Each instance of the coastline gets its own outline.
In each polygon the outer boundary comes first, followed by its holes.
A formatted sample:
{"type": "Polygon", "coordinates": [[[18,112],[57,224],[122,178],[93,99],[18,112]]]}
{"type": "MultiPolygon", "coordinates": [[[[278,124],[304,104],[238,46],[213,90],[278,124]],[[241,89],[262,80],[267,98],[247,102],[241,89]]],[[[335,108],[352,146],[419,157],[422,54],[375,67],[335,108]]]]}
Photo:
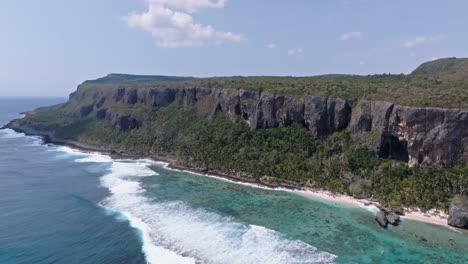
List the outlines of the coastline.
{"type": "MultiPolygon", "coordinates": [[[[377,213],[380,209],[381,205],[377,202],[366,199],[357,199],[353,197],[347,195],[341,194],[335,194],[328,191],[320,190],[312,190],[300,190],[296,192],[304,196],[324,200],[341,204],[345,204],[359,207],[368,209],[370,211],[377,213]]],[[[430,210],[427,212],[423,212],[418,209],[412,208],[405,208],[405,214],[400,216],[403,219],[408,219],[432,224],[444,226],[449,228],[453,228],[447,224],[448,214],[439,211],[434,209],[430,210]]]]}
{"type": "MultiPolygon", "coordinates": [[[[153,161],[166,163],[165,167],[170,169],[182,171],[207,177],[212,177],[225,180],[236,183],[249,185],[261,188],[267,188],[273,190],[289,191],[309,198],[363,208],[368,210],[376,214],[382,207],[378,202],[367,199],[359,199],[343,194],[333,193],[329,191],[309,188],[290,184],[268,184],[264,182],[256,180],[251,180],[233,175],[229,175],[218,171],[207,171],[192,167],[178,165],[173,158],[153,155],[152,156],[135,154],[129,154],[122,151],[120,152],[110,149],[105,149],[83,144],[75,141],[56,139],[51,132],[43,132],[32,129],[28,129],[6,126],[1,129],[11,129],[17,132],[22,133],[28,136],[38,136],[42,138],[43,144],[51,144],[59,146],[64,146],[86,153],[97,153],[107,155],[114,159],[145,159],[153,161]]],[[[446,227],[456,232],[467,233],[466,231],[447,225],[448,214],[435,209],[425,212],[420,211],[419,208],[405,208],[405,214],[400,217],[403,219],[408,219],[426,223],[438,225],[446,227]]]]}

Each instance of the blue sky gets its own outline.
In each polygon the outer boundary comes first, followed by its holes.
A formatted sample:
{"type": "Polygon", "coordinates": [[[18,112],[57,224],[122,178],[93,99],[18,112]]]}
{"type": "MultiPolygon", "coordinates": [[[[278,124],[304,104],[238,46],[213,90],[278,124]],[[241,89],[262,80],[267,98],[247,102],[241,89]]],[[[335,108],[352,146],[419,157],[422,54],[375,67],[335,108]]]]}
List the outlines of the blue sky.
{"type": "Polygon", "coordinates": [[[6,0],[0,2],[0,96],[64,96],[73,91],[80,82],[112,73],[155,74],[193,76],[254,75],[293,75],[298,76],[334,73],[366,74],[379,73],[407,73],[422,62],[441,57],[468,57],[468,1],[436,1],[330,0],[326,1],[298,0],[84,0],[77,1],[69,0],[6,0]]]}

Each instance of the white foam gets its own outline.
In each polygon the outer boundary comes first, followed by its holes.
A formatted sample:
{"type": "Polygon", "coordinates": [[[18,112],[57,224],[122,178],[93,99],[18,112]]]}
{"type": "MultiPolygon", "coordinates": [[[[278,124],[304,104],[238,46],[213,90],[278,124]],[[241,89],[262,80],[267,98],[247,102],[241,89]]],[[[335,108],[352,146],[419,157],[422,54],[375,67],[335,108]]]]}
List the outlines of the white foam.
{"type": "Polygon", "coordinates": [[[8,128],[4,129],[0,129],[0,137],[3,138],[18,138],[25,137],[25,135],[24,133],[20,133],[8,128]]]}
{"type": "Polygon", "coordinates": [[[109,156],[96,153],[91,153],[93,154],[88,154],[88,156],[75,160],[75,162],[82,163],[105,163],[112,162],[112,160],[109,156]]]}
{"type": "MultiPolygon", "coordinates": [[[[101,178],[101,184],[106,187],[111,191],[113,197],[118,197],[123,199],[128,206],[132,205],[136,206],[141,203],[138,194],[144,191],[137,181],[125,180],[128,176],[139,177],[157,175],[155,172],[147,167],[150,163],[143,160],[135,162],[113,162],[109,169],[109,172],[101,178]]],[[[149,228],[145,222],[131,214],[130,210],[125,211],[120,208],[110,207],[104,203],[104,206],[120,212],[129,222],[131,226],[137,229],[141,232],[141,238],[143,242],[143,251],[149,263],[170,263],[191,264],[196,261],[192,258],[179,255],[175,252],[160,246],[154,244],[150,236],[149,228]]],[[[111,162],[110,157],[99,154],[89,154],[81,153],[86,155],[86,157],[75,160],[84,163],[89,162],[101,163],[104,162],[111,162]]],[[[64,150],[75,154],[79,152],[66,148],[64,150]]]]}
{"type": "Polygon", "coordinates": [[[170,250],[163,247],[154,245],[150,236],[149,227],[141,220],[135,217],[128,213],[122,213],[128,220],[133,228],[140,230],[143,242],[143,250],[145,254],[146,258],[149,263],[166,263],[189,264],[195,264],[195,259],[188,257],[184,257],[179,255],[175,252],[170,250]]]}
{"type": "Polygon", "coordinates": [[[287,239],[277,232],[263,227],[241,224],[229,218],[201,209],[194,209],[181,202],[153,202],[143,195],[143,190],[137,180],[141,177],[155,175],[155,172],[148,168],[149,163],[142,161],[132,163],[126,162],[114,162],[111,166],[108,173],[101,178],[101,183],[110,190],[111,194],[103,203],[103,205],[123,213],[129,220],[131,225],[142,231],[142,238],[144,242],[144,251],[148,261],[152,263],[195,263],[195,259],[181,256],[186,255],[194,257],[203,263],[331,263],[337,256],[319,250],[301,241],[287,239]],[[176,256],[181,259],[171,259],[176,256]]]}
{"type": "Polygon", "coordinates": [[[14,139],[23,138],[27,140],[30,146],[40,146],[42,143],[42,138],[38,136],[28,136],[23,133],[14,131],[15,130],[9,129],[0,129],[0,138],[9,139],[14,139]]]}
{"type": "Polygon", "coordinates": [[[370,205],[366,205],[363,203],[359,203],[359,207],[360,207],[367,210],[375,215],[381,210],[376,206],[372,204],[370,205]]]}
{"type": "Polygon", "coordinates": [[[463,234],[463,232],[459,230],[458,229],[447,225],[448,228],[453,231],[460,234],[463,234]]]}
{"type": "Polygon", "coordinates": [[[67,146],[56,146],[55,150],[57,150],[61,152],[63,152],[67,154],[74,155],[84,156],[88,155],[88,154],[72,148],[67,146]]]}

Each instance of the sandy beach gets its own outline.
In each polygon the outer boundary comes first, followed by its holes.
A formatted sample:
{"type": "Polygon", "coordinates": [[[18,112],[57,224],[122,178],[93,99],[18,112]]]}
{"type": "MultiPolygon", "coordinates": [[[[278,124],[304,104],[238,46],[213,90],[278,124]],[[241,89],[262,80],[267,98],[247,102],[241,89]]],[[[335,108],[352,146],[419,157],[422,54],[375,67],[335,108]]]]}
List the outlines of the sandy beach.
{"type": "MultiPolygon", "coordinates": [[[[352,206],[356,206],[368,209],[369,211],[377,213],[379,210],[377,202],[366,199],[357,199],[350,196],[345,195],[341,194],[335,194],[327,191],[315,190],[299,190],[294,192],[296,192],[302,195],[313,198],[318,199],[334,202],[342,204],[347,204],[352,206]]],[[[418,209],[413,209],[405,208],[405,215],[400,217],[403,219],[409,219],[444,226],[451,227],[447,225],[448,214],[437,210],[432,209],[427,212],[423,212],[418,209]]]]}

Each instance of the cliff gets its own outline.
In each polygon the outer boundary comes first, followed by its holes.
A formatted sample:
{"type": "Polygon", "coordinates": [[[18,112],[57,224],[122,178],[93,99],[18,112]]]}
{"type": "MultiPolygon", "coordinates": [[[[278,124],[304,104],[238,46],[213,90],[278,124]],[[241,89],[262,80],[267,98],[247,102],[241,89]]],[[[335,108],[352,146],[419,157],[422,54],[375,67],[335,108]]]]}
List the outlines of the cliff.
{"type": "Polygon", "coordinates": [[[387,102],[313,96],[290,96],[266,92],[227,88],[203,88],[199,87],[183,88],[159,88],[105,87],[98,89],[81,87],[71,95],[69,101],[62,106],[63,112],[69,116],[110,121],[120,132],[141,128],[149,118],[128,109],[139,109],[145,111],[155,111],[168,106],[177,101],[182,102],[184,106],[194,106],[202,118],[209,118],[218,111],[230,120],[242,119],[251,129],[260,129],[291,126],[294,122],[306,127],[311,137],[321,139],[337,131],[348,129],[357,136],[366,138],[367,144],[372,147],[379,157],[399,160],[411,164],[451,166],[468,164],[468,110],[427,107],[409,107],[387,102]]]}

